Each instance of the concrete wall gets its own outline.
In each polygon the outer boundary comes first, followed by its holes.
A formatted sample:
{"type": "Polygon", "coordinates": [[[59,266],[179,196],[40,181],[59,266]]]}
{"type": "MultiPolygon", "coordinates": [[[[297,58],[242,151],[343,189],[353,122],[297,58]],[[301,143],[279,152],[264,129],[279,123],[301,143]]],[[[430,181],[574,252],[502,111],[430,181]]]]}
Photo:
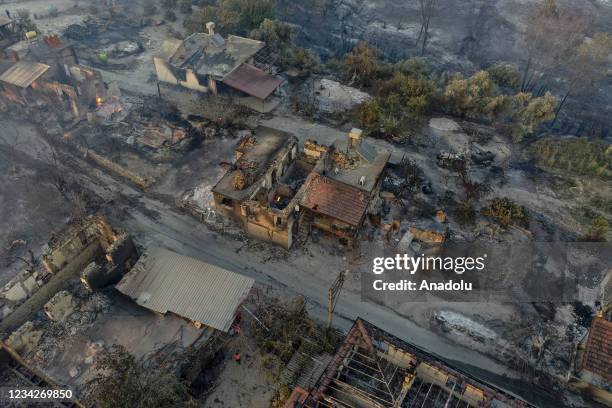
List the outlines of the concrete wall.
{"type": "MultiPolygon", "coordinates": [[[[287,249],[291,247],[293,240],[294,226],[296,226],[295,215],[291,212],[283,212],[267,207],[267,204],[257,204],[255,200],[263,202],[268,200],[270,193],[274,191],[283,176],[297,157],[297,141],[289,146],[284,153],[255,183],[259,186],[252,195],[254,201],[247,201],[240,202],[232,201],[232,205],[228,206],[222,203],[224,197],[219,194],[213,193],[215,207],[218,212],[227,217],[231,217],[242,223],[246,233],[252,237],[279,245],[287,249]],[[280,225],[275,222],[280,216],[282,220],[280,225]]],[[[288,207],[293,208],[294,204],[288,207]]]]}
{"type": "Polygon", "coordinates": [[[158,80],[158,81],[168,83],[175,85],[179,85],[179,82],[170,68],[169,64],[164,60],[160,58],[154,57],[154,64],[158,80]]]}
{"type": "Polygon", "coordinates": [[[205,85],[200,84],[199,80],[195,73],[190,69],[186,69],[186,81],[179,81],[180,85],[186,88],[206,93],[210,90],[205,85]]]}
{"type": "Polygon", "coordinates": [[[292,235],[289,228],[283,229],[276,229],[268,225],[261,225],[248,219],[245,225],[246,232],[251,236],[258,239],[276,244],[288,249],[292,246],[292,235]]]}
{"type": "Polygon", "coordinates": [[[206,93],[210,90],[216,93],[216,85],[214,91],[209,81],[208,85],[200,83],[197,75],[190,69],[185,70],[185,82],[176,77],[169,64],[166,60],[156,57],[153,59],[158,81],[175,85],[179,85],[183,87],[201,92],[206,93]]]}
{"type": "MultiPolygon", "coordinates": [[[[313,227],[321,230],[328,233],[347,240],[350,242],[354,237],[356,233],[355,229],[351,227],[347,224],[343,222],[322,214],[314,214],[314,219],[312,223],[313,227]]],[[[306,211],[310,210],[304,209],[306,211]]]]}
{"type": "Polygon", "coordinates": [[[100,233],[96,225],[92,223],[75,230],[73,235],[68,239],[55,248],[51,249],[51,251],[43,256],[43,262],[48,271],[53,273],[62,268],[86,249],[91,243],[99,241],[100,233]]]}

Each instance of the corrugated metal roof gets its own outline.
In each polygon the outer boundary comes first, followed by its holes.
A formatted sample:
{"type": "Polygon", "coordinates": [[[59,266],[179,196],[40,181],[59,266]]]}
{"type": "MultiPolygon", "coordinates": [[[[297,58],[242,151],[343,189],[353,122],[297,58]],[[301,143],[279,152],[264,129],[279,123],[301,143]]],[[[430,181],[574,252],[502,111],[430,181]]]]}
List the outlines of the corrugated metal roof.
{"type": "Polygon", "coordinates": [[[301,201],[301,205],[309,209],[314,212],[328,216],[344,222],[354,227],[358,227],[363,219],[368,205],[368,199],[365,193],[359,189],[334,180],[328,177],[317,174],[310,177],[305,194],[301,201]]]}
{"type": "Polygon", "coordinates": [[[22,88],[26,88],[43,75],[50,67],[49,65],[33,62],[21,61],[18,62],[6,71],[0,76],[0,81],[8,83],[22,88]]]}
{"type": "Polygon", "coordinates": [[[583,360],[583,369],[587,370],[604,378],[612,381],[612,323],[600,317],[596,317],[593,321],[588,337],[585,353],[583,360]]]}
{"type": "Polygon", "coordinates": [[[269,96],[283,83],[283,79],[279,77],[271,75],[260,69],[249,64],[242,64],[230,73],[223,79],[223,83],[257,98],[263,100],[269,96]]]}
{"type": "Polygon", "coordinates": [[[139,305],[163,314],[171,312],[222,331],[228,331],[234,319],[235,311],[246,297],[254,283],[253,279],[231,272],[210,264],[160,248],[149,251],[143,255],[132,269],[116,286],[117,290],[135,300],[139,305]]]}

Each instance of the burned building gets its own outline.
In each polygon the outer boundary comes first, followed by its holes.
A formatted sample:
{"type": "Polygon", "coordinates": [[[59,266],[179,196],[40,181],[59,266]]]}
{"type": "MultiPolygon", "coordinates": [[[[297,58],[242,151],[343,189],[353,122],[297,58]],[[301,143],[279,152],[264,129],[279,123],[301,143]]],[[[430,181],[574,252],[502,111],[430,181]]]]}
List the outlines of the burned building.
{"type": "Polygon", "coordinates": [[[534,406],[520,398],[451,367],[439,359],[362,319],[358,318],[329,364],[311,389],[295,387],[284,408],[378,408],[425,407],[429,408],[458,407],[517,407],[525,408],[534,406]]]}
{"type": "Polygon", "coordinates": [[[37,109],[41,107],[45,107],[55,112],[57,116],[67,121],[76,121],[82,119],[89,110],[95,108],[98,101],[102,99],[106,93],[106,88],[99,71],[78,64],[78,59],[73,48],[69,43],[65,43],[57,36],[45,36],[42,40],[32,43],[26,43],[24,50],[20,52],[13,49],[7,52],[10,65],[0,76],[0,84],[2,95],[0,103],[5,110],[15,106],[37,109]]]}
{"type": "Polygon", "coordinates": [[[236,162],[212,190],[216,207],[221,213],[232,216],[242,222],[245,230],[249,235],[289,248],[301,228],[308,230],[316,228],[336,236],[345,244],[350,244],[357,235],[369,212],[373,212],[379,194],[383,171],[391,154],[378,151],[361,139],[361,131],[355,128],[351,131],[346,141],[338,141],[330,148],[310,140],[306,142],[304,150],[299,152],[297,139],[288,133],[260,126],[253,134],[242,139],[236,151],[236,162]]]}
{"type": "Polygon", "coordinates": [[[204,33],[195,33],[183,40],[171,39],[164,42],[162,50],[154,59],[154,63],[158,81],[180,86],[200,92],[216,94],[224,92],[236,97],[240,101],[258,110],[265,111],[269,110],[270,98],[283,83],[282,79],[261,69],[256,66],[256,54],[266,46],[263,42],[247,38],[231,35],[225,38],[214,31],[215,24],[210,22],[206,25],[208,32],[204,33]]]}
{"type": "Polygon", "coordinates": [[[316,164],[307,190],[300,203],[301,207],[307,210],[307,219],[315,227],[337,236],[343,241],[348,243],[354,238],[362,224],[368,212],[377,201],[383,177],[384,170],[390,158],[390,152],[381,152],[362,139],[362,130],[353,128],[346,139],[337,141],[331,146],[316,164]]]}
{"type": "Polygon", "coordinates": [[[236,149],[236,161],[212,190],[216,209],[223,214],[228,215],[242,222],[247,233],[264,240],[268,240],[287,248],[291,247],[293,232],[297,227],[295,210],[294,196],[299,183],[299,172],[308,174],[308,164],[297,160],[298,142],[294,135],[266,127],[257,127],[252,135],[243,137],[236,149]]]}
{"type": "Polygon", "coordinates": [[[16,30],[16,21],[10,18],[4,16],[0,16],[0,50],[2,50],[6,47],[14,43],[18,37],[16,30]]]}

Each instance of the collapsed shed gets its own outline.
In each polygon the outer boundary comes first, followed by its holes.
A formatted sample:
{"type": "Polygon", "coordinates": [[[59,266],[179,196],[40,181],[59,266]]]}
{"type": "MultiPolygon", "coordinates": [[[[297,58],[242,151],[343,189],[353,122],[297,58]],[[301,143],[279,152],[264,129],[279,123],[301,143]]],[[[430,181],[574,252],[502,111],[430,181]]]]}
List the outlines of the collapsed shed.
{"type": "Polygon", "coordinates": [[[237,309],[247,296],[254,283],[253,279],[192,258],[163,249],[159,248],[150,250],[142,256],[134,266],[115,287],[122,293],[136,301],[141,306],[162,314],[170,312],[193,321],[198,326],[205,325],[226,332],[230,329],[237,309]]]}

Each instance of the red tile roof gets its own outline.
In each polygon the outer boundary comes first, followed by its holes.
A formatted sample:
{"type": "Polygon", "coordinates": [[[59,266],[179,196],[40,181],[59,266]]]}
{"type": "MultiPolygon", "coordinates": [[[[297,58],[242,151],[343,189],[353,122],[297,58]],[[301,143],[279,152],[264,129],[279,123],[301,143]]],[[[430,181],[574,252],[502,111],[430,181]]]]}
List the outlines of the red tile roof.
{"type": "Polygon", "coordinates": [[[248,64],[242,64],[227,75],[222,82],[227,85],[262,100],[266,99],[269,96],[283,83],[283,79],[279,77],[271,75],[260,69],[248,64]]]}
{"type": "Polygon", "coordinates": [[[307,191],[301,201],[301,205],[313,211],[342,221],[354,227],[358,227],[362,221],[368,205],[368,198],[366,194],[359,189],[318,174],[315,174],[309,182],[307,191]]]}
{"type": "Polygon", "coordinates": [[[600,376],[607,380],[612,380],[612,323],[600,317],[596,317],[593,321],[588,337],[585,353],[582,363],[582,368],[600,376]]]}

